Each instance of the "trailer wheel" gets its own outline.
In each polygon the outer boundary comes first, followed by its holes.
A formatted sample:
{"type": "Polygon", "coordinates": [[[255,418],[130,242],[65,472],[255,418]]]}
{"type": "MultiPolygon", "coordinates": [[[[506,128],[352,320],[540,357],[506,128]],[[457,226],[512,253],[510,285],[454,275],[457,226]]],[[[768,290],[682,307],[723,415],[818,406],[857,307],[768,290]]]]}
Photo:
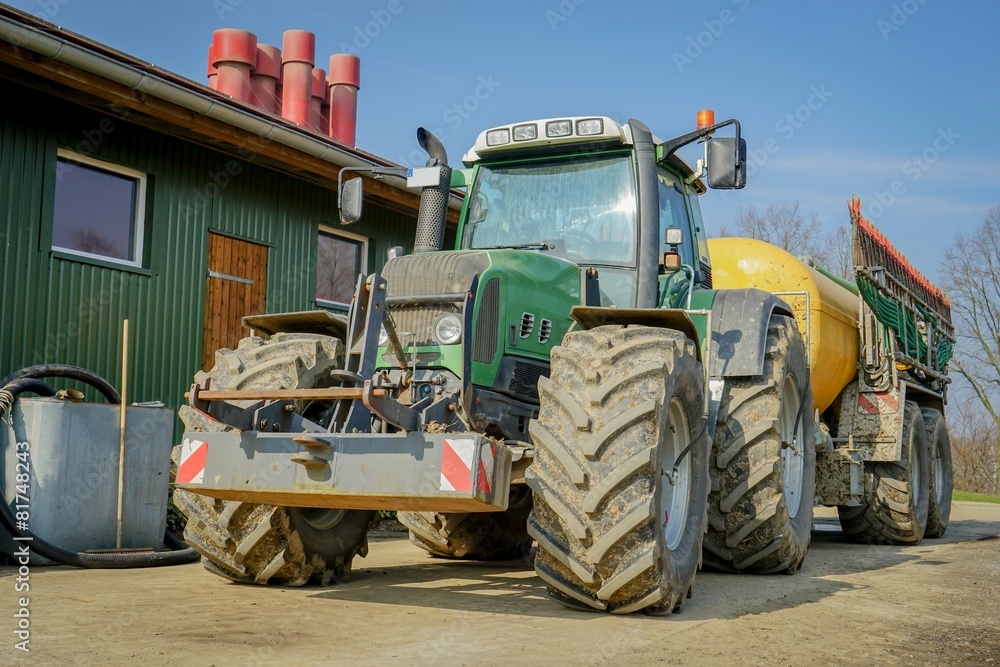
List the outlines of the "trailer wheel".
{"type": "Polygon", "coordinates": [[[511,487],[509,506],[505,512],[453,513],[399,512],[397,516],[400,522],[409,529],[410,542],[436,557],[477,560],[508,560],[525,556],[530,550],[532,538],[528,535],[526,522],[531,509],[531,491],[524,484],[511,487]]]}
{"type": "Polygon", "coordinates": [[[845,536],[849,541],[870,544],[916,544],[923,538],[928,521],[930,477],[924,422],[919,407],[913,401],[906,401],[904,407],[901,460],[897,462],[867,462],[865,480],[869,493],[864,504],[856,507],[838,507],[840,522],[845,536]]]}
{"type": "Polygon", "coordinates": [[[540,378],[540,414],[529,426],[537,454],[525,477],[535,499],[527,530],[538,543],[535,572],[547,583],[549,595],[567,607],[623,614],[638,611],[660,615],[680,610],[693,589],[706,521],[708,446],[703,411],[703,370],[695,355],[694,344],[678,331],[653,328],[607,326],[569,333],[551,355],[551,379],[540,378]]]}
{"type": "Polygon", "coordinates": [[[949,435],[944,415],[939,410],[931,408],[921,408],[928,451],[929,472],[928,518],[924,538],[935,538],[943,536],[949,526],[953,487],[953,470],[949,435]]]}
{"type": "MultiPolygon", "coordinates": [[[[211,572],[235,582],[300,586],[310,582],[325,585],[348,574],[355,555],[367,554],[367,531],[376,513],[371,511],[292,508],[217,499],[176,489],[173,502],[186,517],[185,541],[201,553],[203,565],[211,572]]],[[[343,346],[340,340],[317,334],[277,334],[267,341],[252,337],[241,340],[236,350],[223,349],[216,353],[216,364],[209,373],[199,372],[194,379],[200,383],[210,376],[213,389],[246,389],[267,387],[283,389],[328,387],[330,371],[339,368],[343,361],[343,346]]],[[[187,406],[181,406],[179,415],[188,431],[225,431],[231,428],[209,419],[187,406]]]]}
{"type": "Polygon", "coordinates": [[[815,449],[811,391],[803,341],[794,320],[785,316],[773,315],[769,322],[763,372],[760,376],[727,380],[722,397],[711,460],[712,490],[709,500],[709,525],[704,544],[705,566],[721,571],[749,573],[796,572],[802,565],[810,543],[815,485],[815,449]]]}

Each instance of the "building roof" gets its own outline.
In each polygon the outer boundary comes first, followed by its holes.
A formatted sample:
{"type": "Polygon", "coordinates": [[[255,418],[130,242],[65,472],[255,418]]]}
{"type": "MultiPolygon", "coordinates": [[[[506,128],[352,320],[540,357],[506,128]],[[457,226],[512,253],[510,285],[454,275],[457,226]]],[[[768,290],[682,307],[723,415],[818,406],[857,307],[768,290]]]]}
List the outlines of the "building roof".
{"type": "MultiPolygon", "coordinates": [[[[330,137],[222,93],[205,85],[0,3],[0,63],[7,65],[0,74],[103,112],[128,108],[131,120],[242,157],[252,154],[260,163],[335,189],[340,167],[399,166],[390,161],[363,150],[343,144],[330,137]]],[[[378,180],[366,178],[366,196],[396,209],[414,213],[419,205],[419,192],[406,189],[405,180],[387,176],[378,180]]],[[[453,191],[449,220],[455,222],[462,193],[453,191]]]]}

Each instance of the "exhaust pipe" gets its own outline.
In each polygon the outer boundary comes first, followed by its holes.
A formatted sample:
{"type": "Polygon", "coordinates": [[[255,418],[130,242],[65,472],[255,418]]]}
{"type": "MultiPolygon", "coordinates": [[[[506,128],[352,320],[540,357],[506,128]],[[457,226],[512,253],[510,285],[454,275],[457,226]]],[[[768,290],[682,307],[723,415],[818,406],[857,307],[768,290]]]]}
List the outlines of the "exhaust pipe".
{"type": "Polygon", "coordinates": [[[443,248],[452,169],[448,166],[446,150],[440,140],[430,132],[421,127],[417,131],[418,144],[429,154],[425,167],[439,167],[440,179],[437,186],[423,188],[420,199],[414,248],[415,253],[439,251],[443,248]]]}

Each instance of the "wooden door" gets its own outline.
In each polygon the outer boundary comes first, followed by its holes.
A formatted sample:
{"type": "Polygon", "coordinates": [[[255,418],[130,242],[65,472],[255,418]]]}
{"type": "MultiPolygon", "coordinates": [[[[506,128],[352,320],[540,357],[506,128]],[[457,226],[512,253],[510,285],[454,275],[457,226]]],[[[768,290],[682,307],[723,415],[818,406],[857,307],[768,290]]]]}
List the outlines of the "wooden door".
{"type": "Polygon", "coordinates": [[[242,316],[265,313],[265,304],[268,248],[263,245],[209,232],[205,318],[203,340],[202,368],[207,370],[213,366],[215,351],[221,348],[235,348],[240,340],[247,333],[242,324],[242,316]]]}

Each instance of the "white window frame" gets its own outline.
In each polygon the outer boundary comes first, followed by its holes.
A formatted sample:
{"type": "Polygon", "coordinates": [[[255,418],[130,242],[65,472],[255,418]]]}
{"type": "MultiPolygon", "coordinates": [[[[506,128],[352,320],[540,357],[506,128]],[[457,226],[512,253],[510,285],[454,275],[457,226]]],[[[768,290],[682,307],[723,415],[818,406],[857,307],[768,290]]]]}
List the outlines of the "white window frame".
{"type": "MultiPolygon", "coordinates": [[[[318,260],[318,241],[320,233],[326,234],[339,237],[359,243],[361,248],[360,254],[361,258],[359,269],[359,273],[368,273],[368,247],[370,239],[364,236],[340,230],[327,225],[319,224],[317,232],[317,262],[318,260]]],[[[349,307],[351,304],[315,297],[316,303],[320,305],[349,307]]]]}
{"type": "MultiPolygon", "coordinates": [[[[136,197],[133,216],[134,242],[132,250],[133,261],[59,246],[52,244],[52,249],[64,253],[84,258],[113,263],[142,269],[144,248],[147,181],[147,174],[127,167],[86,156],[67,149],[59,148],[57,152],[57,160],[62,159],[136,180],[136,197]]],[[[57,181],[54,188],[58,188],[57,181]]],[[[55,224],[53,211],[53,225],[55,224]]]]}

